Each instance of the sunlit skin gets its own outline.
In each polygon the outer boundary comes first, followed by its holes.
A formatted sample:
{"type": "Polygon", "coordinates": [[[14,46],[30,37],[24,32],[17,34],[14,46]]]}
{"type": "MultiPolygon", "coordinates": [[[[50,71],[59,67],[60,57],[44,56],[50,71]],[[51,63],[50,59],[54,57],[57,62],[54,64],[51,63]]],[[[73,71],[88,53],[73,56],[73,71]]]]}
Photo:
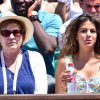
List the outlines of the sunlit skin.
{"type": "MultiPolygon", "coordinates": [[[[12,34],[9,35],[11,36],[5,37],[0,34],[0,42],[4,51],[7,52],[13,52],[11,53],[15,52],[20,49],[20,48],[22,44],[22,35],[18,36],[15,36],[12,34]]],[[[6,26],[0,29],[3,30],[10,30],[11,31],[16,30],[20,30],[19,26],[18,25],[14,23],[10,23],[9,25],[4,25],[6,26]]]]}
{"type": "Polygon", "coordinates": [[[85,48],[83,47],[88,48],[90,49],[95,47],[94,46],[96,42],[97,36],[96,29],[94,25],[94,24],[89,21],[87,21],[83,23],[80,27],[77,34],[77,39],[79,43],[80,48],[85,48]]]}
{"type": "Polygon", "coordinates": [[[82,0],[84,1],[80,3],[80,5],[84,12],[87,13],[100,17],[100,0],[82,0]]]}

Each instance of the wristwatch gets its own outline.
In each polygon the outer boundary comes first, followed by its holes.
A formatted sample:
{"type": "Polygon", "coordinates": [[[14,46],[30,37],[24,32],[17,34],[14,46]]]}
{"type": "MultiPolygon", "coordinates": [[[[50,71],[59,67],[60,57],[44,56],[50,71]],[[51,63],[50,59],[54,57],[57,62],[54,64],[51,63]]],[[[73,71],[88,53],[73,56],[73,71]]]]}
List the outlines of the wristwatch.
{"type": "Polygon", "coordinates": [[[29,16],[30,21],[36,21],[40,22],[38,15],[33,15],[29,16]]]}

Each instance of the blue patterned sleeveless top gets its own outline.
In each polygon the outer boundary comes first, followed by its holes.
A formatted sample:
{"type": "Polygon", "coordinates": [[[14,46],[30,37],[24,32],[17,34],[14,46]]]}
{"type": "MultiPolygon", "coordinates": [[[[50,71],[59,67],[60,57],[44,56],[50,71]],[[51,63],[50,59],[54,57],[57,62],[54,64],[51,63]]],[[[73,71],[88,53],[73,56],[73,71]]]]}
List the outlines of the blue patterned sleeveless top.
{"type": "MultiPolygon", "coordinates": [[[[17,81],[16,85],[17,83],[16,90],[16,94],[33,94],[35,89],[35,81],[33,73],[31,69],[31,65],[30,64],[28,51],[27,51],[23,52],[23,54],[22,63],[18,73],[17,81]]],[[[7,88],[8,86],[7,90],[7,94],[13,94],[13,87],[14,73],[12,73],[6,66],[7,80],[7,88]]],[[[0,94],[3,94],[4,90],[4,85],[3,74],[1,66],[1,57],[0,59],[0,94]]]]}

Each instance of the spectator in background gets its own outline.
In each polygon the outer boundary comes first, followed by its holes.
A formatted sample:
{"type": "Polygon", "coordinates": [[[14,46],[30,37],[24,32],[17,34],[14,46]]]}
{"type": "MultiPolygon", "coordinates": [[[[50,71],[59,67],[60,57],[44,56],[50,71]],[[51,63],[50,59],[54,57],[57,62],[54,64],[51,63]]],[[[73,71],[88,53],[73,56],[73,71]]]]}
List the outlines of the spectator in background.
{"type": "MultiPolygon", "coordinates": [[[[84,13],[88,13],[98,17],[100,17],[100,0],[79,0],[80,7],[82,8],[84,13]]],[[[62,48],[62,44],[61,46],[62,42],[61,44],[62,40],[62,36],[66,29],[69,23],[74,19],[80,15],[76,16],[72,18],[67,21],[61,26],[60,31],[58,35],[58,39],[60,48],[62,48]]]]}
{"type": "Polygon", "coordinates": [[[9,10],[11,10],[11,5],[10,0],[0,0],[0,11],[3,12],[9,10]]]}
{"type": "Polygon", "coordinates": [[[66,23],[66,21],[78,16],[81,14],[82,14],[82,10],[79,5],[79,1],[77,0],[58,0],[58,5],[57,5],[55,13],[59,14],[61,17],[64,23],[65,21],[66,23]]]}
{"type": "Polygon", "coordinates": [[[100,0],[80,0],[80,6],[83,10],[84,13],[88,13],[92,15],[96,16],[100,18],[100,0]]]}
{"type": "Polygon", "coordinates": [[[0,94],[47,94],[47,77],[45,64],[43,58],[40,53],[39,53],[35,51],[30,51],[26,50],[26,51],[22,49],[22,45],[28,41],[33,34],[34,30],[33,26],[30,20],[24,17],[18,16],[6,16],[8,17],[4,17],[0,18],[0,47],[2,47],[0,51],[0,94]]]}
{"type": "Polygon", "coordinates": [[[100,19],[99,19],[96,17],[88,14],[84,14],[82,15],[81,15],[70,23],[67,28],[63,38],[64,42],[64,46],[61,51],[58,63],[56,74],[56,93],[69,93],[68,83],[75,81],[76,94],[77,93],[100,93],[100,19]],[[73,70],[73,72],[71,75],[71,71],[73,70]]]}
{"type": "Polygon", "coordinates": [[[24,49],[35,50],[39,52],[43,55],[46,65],[48,77],[48,83],[50,87],[52,85],[53,88],[49,87],[47,87],[51,89],[48,89],[48,93],[54,93],[55,78],[54,77],[54,68],[53,64],[54,52],[57,46],[57,36],[59,29],[60,28],[62,24],[62,20],[61,20],[60,16],[59,16],[55,14],[48,13],[40,9],[41,8],[42,0],[11,0],[11,3],[13,11],[16,15],[24,16],[30,19],[33,24],[34,28],[34,33],[32,38],[31,36],[31,39],[25,44],[24,45],[24,49]]]}
{"type": "Polygon", "coordinates": [[[41,7],[42,9],[50,13],[55,13],[55,10],[58,2],[52,1],[54,0],[50,1],[48,0],[43,0],[41,7]]]}

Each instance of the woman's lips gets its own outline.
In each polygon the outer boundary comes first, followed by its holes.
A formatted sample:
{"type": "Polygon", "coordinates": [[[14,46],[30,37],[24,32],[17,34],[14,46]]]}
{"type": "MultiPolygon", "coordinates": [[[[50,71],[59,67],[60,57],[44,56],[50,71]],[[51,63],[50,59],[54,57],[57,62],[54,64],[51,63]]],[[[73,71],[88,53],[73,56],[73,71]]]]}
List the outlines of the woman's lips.
{"type": "Polygon", "coordinates": [[[93,40],[86,40],[86,43],[90,44],[92,41],[93,40]]]}

